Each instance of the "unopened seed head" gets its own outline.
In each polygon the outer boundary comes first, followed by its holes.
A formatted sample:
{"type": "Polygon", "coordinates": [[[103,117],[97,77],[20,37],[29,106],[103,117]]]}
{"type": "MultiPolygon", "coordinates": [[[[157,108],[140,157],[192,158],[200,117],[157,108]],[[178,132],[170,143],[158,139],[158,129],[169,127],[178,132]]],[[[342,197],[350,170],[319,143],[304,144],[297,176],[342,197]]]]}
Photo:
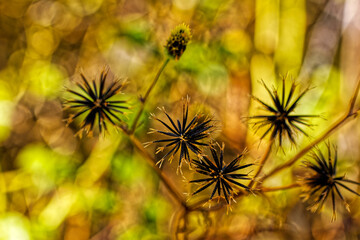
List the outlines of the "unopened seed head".
{"type": "Polygon", "coordinates": [[[183,23],[175,27],[167,41],[165,47],[169,55],[175,59],[176,60],[178,60],[182,55],[186,49],[187,45],[191,39],[192,37],[190,29],[187,25],[183,23]]]}

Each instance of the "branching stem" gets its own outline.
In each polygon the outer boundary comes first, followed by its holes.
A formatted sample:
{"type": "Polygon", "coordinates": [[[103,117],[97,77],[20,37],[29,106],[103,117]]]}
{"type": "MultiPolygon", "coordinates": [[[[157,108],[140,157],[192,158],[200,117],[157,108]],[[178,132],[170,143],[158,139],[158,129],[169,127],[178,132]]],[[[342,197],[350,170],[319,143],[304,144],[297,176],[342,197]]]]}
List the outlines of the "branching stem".
{"type": "Polygon", "coordinates": [[[187,206],[182,195],[177,191],[175,187],[163,172],[159,168],[155,163],[155,159],[146,151],[142,144],[134,135],[137,125],[145,106],[145,104],[151,92],[155,86],[163,71],[167,65],[171,58],[167,58],[163,63],[154,78],[151,84],[147,90],[144,96],[140,98],[141,105],[140,109],[134,119],[134,121],[130,129],[126,128],[125,126],[121,126],[121,128],[125,134],[129,136],[130,139],[133,144],[141,154],[160,179],[174,199],[185,209],[187,209],[187,206]]]}
{"type": "MultiPolygon", "coordinates": [[[[354,92],[350,100],[348,109],[342,117],[340,118],[332,125],[325,132],[312,142],[305,147],[292,158],[285,163],[273,169],[270,173],[259,179],[260,185],[268,178],[285,169],[291,166],[299,159],[303,156],[309,151],[316,145],[321,142],[332,134],[336,130],[343,125],[349,120],[356,117],[359,114],[360,110],[354,110],[357,97],[359,92],[360,86],[360,74],[357,79],[357,84],[355,88],[354,92]]],[[[203,206],[208,200],[202,200],[188,207],[188,211],[216,211],[222,208],[223,206],[221,203],[209,208],[203,206]]],[[[295,183],[289,185],[277,187],[271,187],[267,188],[265,187],[259,188],[258,192],[271,192],[275,191],[291,189],[299,187],[299,184],[295,183]]],[[[260,174],[264,164],[268,158],[271,150],[272,143],[271,141],[268,148],[263,157],[260,161],[260,166],[255,175],[254,179],[260,174]]],[[[233,198],[238,198],[245,195],[247,195],[251,192],[241,192],[233,198]]],[[[251,186],[252,182],[248,185],[251,186]]]]}
{"type": "Polygon", "coordinates": [[[352,118],[355,118],[358,114],[359,110],[354,110],[355,105],[359,90],[360,86],[360,74],[357,79],[357,84],[355,88],[354,92],[350,100],[348,109],[342,117],[341,117],[333,124],[322,134],[316,139],[306,146],[292,158],[283,164],[275,168],[266,175],[258,180],[260,181],[258,182],[263,182],[268,178],[290,167],[294,164],[302,157],[307,153],[315,146],[327,138],[334,132],[352,118]]]}

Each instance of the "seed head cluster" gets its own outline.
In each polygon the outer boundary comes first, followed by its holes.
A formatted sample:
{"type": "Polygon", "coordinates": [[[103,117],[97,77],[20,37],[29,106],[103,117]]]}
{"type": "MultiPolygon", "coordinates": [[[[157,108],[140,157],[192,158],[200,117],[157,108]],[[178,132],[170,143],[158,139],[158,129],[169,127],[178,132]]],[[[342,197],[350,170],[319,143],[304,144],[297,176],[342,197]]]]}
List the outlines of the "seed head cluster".
{"type": "MultiPolygon", "coordinates": [[[[241,164],[245,156],[244,152],[230,161],[225,161],[224,156],[225,144],[219,145],[211,138],[211,134],[215,129],[214,120],[201,114],[189,117],[189,98],[185,98],[182,105],[182,118],[176,118],[169,115],[165,108],[158,108],[164,113],[164,120],[151,113],[151,118],[161,124],[159,129],[150,129],[149,133],[157,135],[157,137],[144,145],[157,144],[156,154],[165,152],[157,164],[160,168],[165,160],[171,161],[178,155],[178,171],[181,167],[183,162],[187,163],[191,172],[195,173],[195,177],[188,182],[199,186],[190,194],[193,196],[205,191],[209,191],[209,202],[216,198],[225,202],[229,206],[239,192],[251,191],[251,183],[247,184],[243,181],[254,180],[249,175],[250,171],[243,172],[254,164],[253,163],[241,164]]],[[[82,82],[76,83],[76,89],[67,89],[73,98],[65,100],[64,105],[71,113],[67,119],[67,125],[80,118],[80,129],[77,134],[82,135],[92,136],[96,128],[101,133],[108,130],[108,125],[119,126],[132,138],[134,131],[129,131],[122,117],[129,108],[126,101],[116,98],[125,84],[118,81],[107,82],[108,71],[102,71],[98,83],[95,79],[89,80],[81,73],[82,82]]],[[[297,114],[296,110],[301,100],[309,90],[309,87],[296,94],[297,85],[293,80],[287,92],[285,75],[282,80],[282,90],[271,89],[262,81],[263,86],[270,97],[271,104],[253,95],[253,99],[260,104],[265,113],[247,117],[256,130],[264,129],[261,139],[269,135],[271,143],[276,140],[282,148],[284,138],[295,144],[296,135],[301,134],[308,136],[304,129],[311,126],[310,119],[320,116],[309,114],[297,114]]],[[[303,190],[304,200],[309,202],[309,210],[315,212],[323,206],[327,199],[331,196],[333,220],[336,216],[336,195],[349,211],[349,206],[340,190],[344,190],[360,196],[356,191],[345,184],[360,185],[360,183],[336,174],[336,170],[338,159],[336,147],[327,144],[327,153],[325,154],[317,147],[312,151],[310,160],[304,162],[308,174],[299,180],[303,190]]],[[[192,37],[189,27],[182,23],[173,30],[165,45],[168,55],[176,60],[180,59],[192,37]]],[[[134,127],[143,110],[142,107],[134,122],[134,127]]],[[[149,93],[160,75],[162,68],[148,92],[149,93]]],[[[134,144],[145,153],[140,144],[134,144]]],[[[259,167],[257,174],[262,171],[259,167]]],[[[145,100],[141,103],[145,105],[145,100]]]]}

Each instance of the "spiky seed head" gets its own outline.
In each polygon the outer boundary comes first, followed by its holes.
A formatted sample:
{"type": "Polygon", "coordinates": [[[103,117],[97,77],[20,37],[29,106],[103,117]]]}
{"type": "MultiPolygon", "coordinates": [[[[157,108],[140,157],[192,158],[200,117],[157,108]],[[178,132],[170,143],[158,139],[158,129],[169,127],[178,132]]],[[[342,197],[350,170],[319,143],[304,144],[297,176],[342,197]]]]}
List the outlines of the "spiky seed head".
{"type": "Polygon", "coordinates": [[[77,133],[80,137],[84,134],[87,136],[93,136],[94,129],[97,125],[100,133],[107,130],[107,123],[117,126],[124,123],[119,116],[124,114],[123,110],[129,109],[124,100],[114,100],[113,97],[119,94],[125,84],[124,82],[114,81],[110,84],[106,84],[108,72],[105,70],[101,72],[100,77],[99,84],[96,83],[95,78],[91,81],[86,78],[83,74],[81,74],[82,82],[76,84],[78,88],[77,90],[68,89],[67,91],[73,95],[74,99],[65,100],[64,105],[66,109],[70,109],[73,113],[69,115],[68,119],[66,120],[68,125],[76,119],[83,117],[82,123],[80,125],[80,129],[77,133]]]}
{"type": "Polygon", "coordinates": [[[172,160],[177,153],[180,152],[179,157],[179,169],[184,161],[188,163],[191,161],[190,153],[199,154],[202,152],[202,148],[209,145],[209,135],[213,132],[215,127],[212,119],[200,117],[197,114],[190,119],[188,107],[189,103],[189,98],[183,100],[182,111],[182,119],[174,119],[166,112],[165,108],[158,108],[163,112],[166,117],[166,121],[152,115],[152,119],[158,121],[163,126],[163,130],[150,129],[150,134],[156,133],[165,137],[147,143],[148,146],[150,143],[165,144],[155,152],[159,153],[166,149],[169,149],[157,164],[160,168],[165,159],[172,160]]]}
{"type": "Polygon", "coordinates": [[[275,88],[272,90],[262,81],[264,87],[270,96],[272,104],[269,104],[253,95],[253,99],[259,103],[262,106],[265,113],[248,117],[250,123],[254,126],[256,131],[264,127],[265,131],[261,137],[261,140],[269,134],[271,140],[278,140],[280,146],[282,145],[284,136],[288,138],[292,144],[295,144],[295,136],[299,133],[308,136],[308,135],[303,128],[313,126],[310,122],[311,118],[319,117],[319,115],[303,114],[296,114],[295,112],[299,102],[308,91],[310,89],[307,88],[295,96],[295,92],[297,85],[293,80],[289,91],[287,94],[285,84],[287,76],[284,76],[282,80],[282,92],[280,93],[275,88]]]}
{"type": "Polygon", "coordinates": [[[253,165],[252,163],[248,164],[241,164],[241,161],[244,157],[245,151],[240,155],[231,161],[230,163],[226,164],[224,160],[224,144],[216,150],[216,145],[212,144],[210,147],[212,159],[205,155],[198,159],[193,159],[194,170],[198,173],[204,176],[204,178],[196,179],[189,182],[199,184],[201,185],[191,194],[193,195],[197,194],[209,188],[214,185],[214,187],[210,196],[209,201],[211,201],[216,195],[217,200],[224,199],[228,205],[229,205],[239,190],[244,189],[248,191],[250,190],[248,186],[243,184],[238,181],[241,180],[252,180],[249,176],[249,172],[245,173],[240,173],[238,172],[253,165]]]}
{"type": "Polygon", "coordinates": [[[176,60],[178,60],[182,55],[186,49],[187,46],[192,37],[191,32],[189,26],[183,23],[174,28],[171,34],[166,43],[165,47],[169,56],[170,56],[176,60]]]}
{"type": "Polygon", "coordinates": [[[345,200],[340,190],[344,189],[359,196],[360,194],[345,185],[347,183],[360,185],[358,182],[346,179],[345,176],[337,176],[336,171],[337,163],[338,159],[336,146],[331,146],[328,142],[327,146],[327,153],[323,153],[317,146],[310,154],[310,159],[304,162],[305,167],[310,170],[305,177],[301,178],[300,181],[303,191],[303,200],[310,202],[308,209],[313,212],[320,210],[329,196],[331,196],[332,202],[332,209],[333,213],[332,220],[336,220],[335,203],[335,196],[338,195],[346,208],[349,212],[349,206],[345,200]]]}

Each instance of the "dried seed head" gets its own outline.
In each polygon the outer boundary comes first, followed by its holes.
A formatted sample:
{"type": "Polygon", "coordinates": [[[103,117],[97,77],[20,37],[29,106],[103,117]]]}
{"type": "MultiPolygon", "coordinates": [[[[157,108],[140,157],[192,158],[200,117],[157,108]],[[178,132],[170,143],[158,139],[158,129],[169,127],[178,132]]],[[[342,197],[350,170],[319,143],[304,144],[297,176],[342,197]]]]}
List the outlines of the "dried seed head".
{"type": "Polygon", "coordinates": [[[192,37],[191,32],[189,26],[188,26],[183,23],[175,27],[167,41],[165,47],[167,50],[168,54],[176,60],[178,60],[186,49],[187,45],[191,39],[192,37]]]}
{"type": "Polygon", "coordinates": [[[72,94],[74,98],[65,101],[64,105],[66,109],[72,110],[74,114],[70,114],[67,123],[70,124],[73,120],[82,116],[84,117],[80,126],[80,129],[77,134],[81,137],[83,133],[88,136],[92,136],[94,127],[98,126],[98,130],[101,134],[103,130],[107,131],[107,123],[117,126],[124,123],[119,116],[124,114],[123,110],[130,109],[126,105],[126,101],[120,100],[114,100],[113,97],[119,94],[125,83],[121,83],[118,81],[114,81],[106,87],[107,71],[102,71],[100,75],[100,84],[96,84],[95,80],[90,81],[81,73],[82,83],[77,83],[78,90],[68,89],[68,92],[72,94]]]}
{"type": "Polygon", "coordinates": [[[188,183],[196,183],[201,185],[191,194],[193,195],[197,194],[214,185],[214,187],[210,196],[209,201],[211,201],[215,196],[219,200],[224,198],[226,202],[229,206],[232,199],[235,203],[234,197],[238,192],[239,190],[244,189],[248,191],[250,190],[249,187],[238,181],[243,180],[249,180],[253,179],[247,175],[250,173],[239,173],[240,170],[244,171],[243,170],[253,165],[252,163],[248,164],[241,164],[241,160],[244,158],[244,153],[233,159],[230,163],[226,164],[224,160],[224,143],[222,146],[218,145],[218,152],[216,149],[216,145],[211,145],[210,147],[212,159],[205,155],[198,159],[199,160],[194,159],[193,162],[195,171],[203,176],[203,178],[192,180],[188,183]]]}
{"type": "Polygon", "coordinates": [[[292,144],[295,144],[295,137],[298,132],[308,137],[308,134],[302,129],[305,127],[311,127],[310,119],[313,118],[319,117],[319,115],[303,114],[296,114],[295,112],[299,102],[307,92],[309,87],[302,91],[299,95],[295,96],[295,92],[297,85],[293,81],[287,94],[285,84],[287,75],[282,78],[282,90],[281,95],[275,88],[272,90],[262,81],[263,86],[271,97],[272,103],[269,104],[254,96],[253,99],[259,103],[264,109],[265,113],[248,117],[251,123],[257,131],[262,128],[266,129],[261,138],[262,139],[268,135],[270,135],[270,139],[273,140],[278,139],[279,144],[281,147],[284,137],[288,138],[292,144]]]}
{"type": "Polygon", "coordinates": [[[347,183],[358,185],[360,185],[360,183],[358,182],[347,179],[343,176],[338,176],[336,173],[336,167],[338,158],[337,155],[337,149],[335,146],[331,147],[330,144],[327,144],[327,152],[325,155],[320,149],[316,148],[311,154],[311,161],[304,162],[305,167],[310,170],[307,176],[303,177],[300,182],[303,188],[303,192],[302,196],[304,200],[310,203],[308,210],[315,212],[321,209],[327,199],[331,196],[333,216],[331,220],[335,220],[336,216],[335,207],[335,196],[338,195],[347,210],[350,211],[349,206],[341,192],[342,188],[359,196],[360,194],[347,186],[347,183]]]}
{"type": "Polygon", "coordinates": [[[165,130],[150,129],[149,134],[156,133],[165,137],[153,141],[150,143],[162,144],[166,144],[161,147],[162,151],[158,151],[155,153],[159,153],[166,149],[170,149],[167,152],[157,164],[161,167],[164,160],[167,159],[171,161],[176,153],[180,152],[179,157],[179,168],[183,161],[190,163],[190,153],[200,154],[202,147],[210,145],[208,144],[210,135],[214,129],[214,125],[212,119],[208,118],[199,118],[198,114],[190,118],[188,108],[189,100],[187,97],[182,106],[182,119],[177,119],[173,118],[166,112],[165,108],[158,108],[166,115],[166,120],[162,120],[152,115],[152,118],[162,124],[165,130]]]}

